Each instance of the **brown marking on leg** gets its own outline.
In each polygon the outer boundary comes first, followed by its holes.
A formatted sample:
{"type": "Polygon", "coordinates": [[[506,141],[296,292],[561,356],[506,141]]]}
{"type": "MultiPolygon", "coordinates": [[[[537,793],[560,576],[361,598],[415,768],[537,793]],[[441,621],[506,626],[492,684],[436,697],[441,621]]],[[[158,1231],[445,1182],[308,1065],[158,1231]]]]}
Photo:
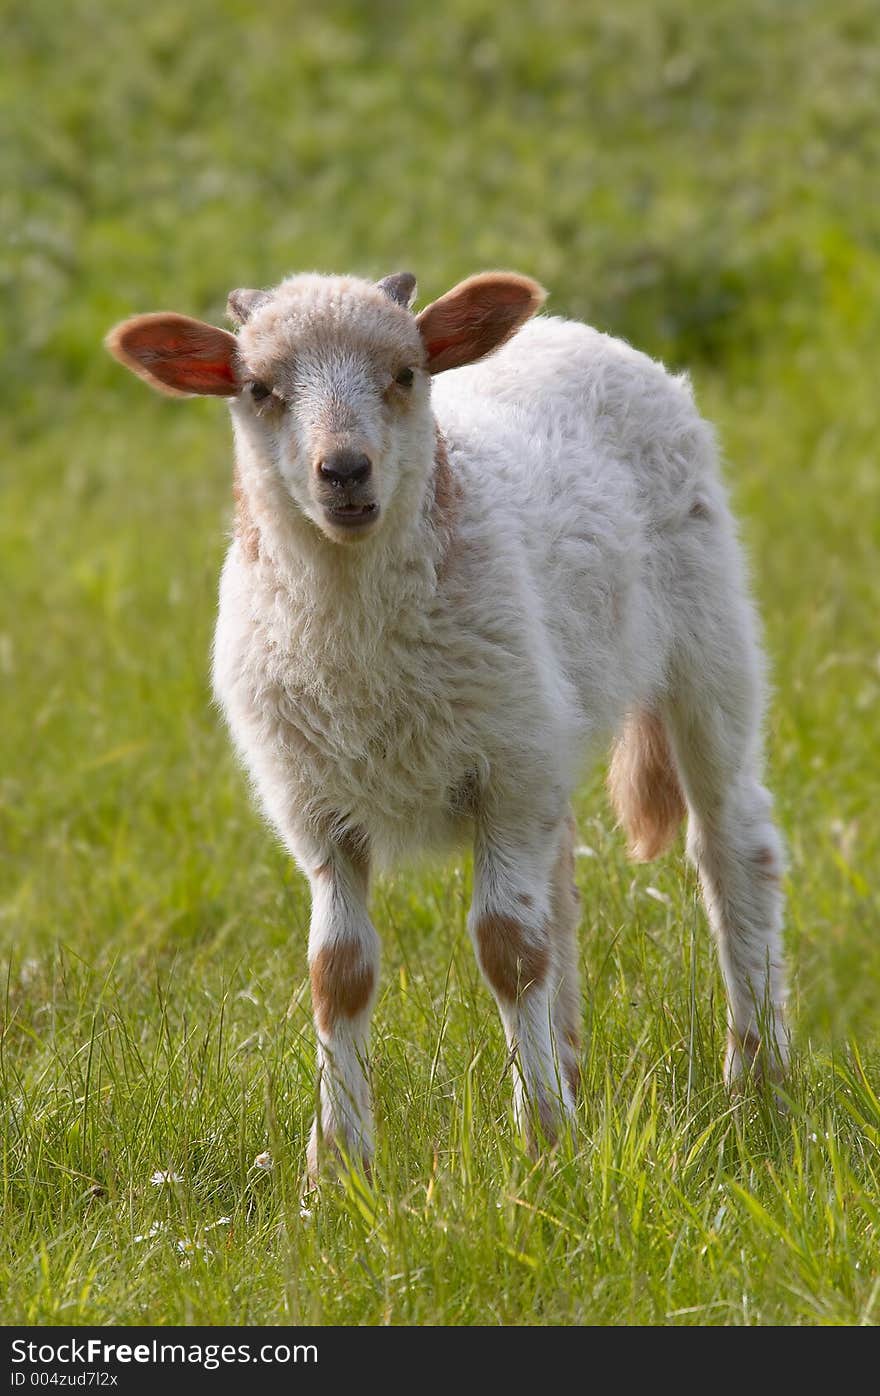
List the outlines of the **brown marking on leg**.
{"type": "Polygon", "coordinates": [[[728,1030],[728,1059],[732,1060],[738,1053],[742,1066],[742,1074],[730,1084],[734,1092],[741,1091],[746,1080],[750,1078],[758,1083],[766,1081],[775,1084],[780,1084],[785,1080],[786,1072],[785,1064],[779,1057],[772,1044],[766,1045],[760,1034],[750,1029],[741,1035],[733,1030],[728,1030]]]}
{"type": "Polygon", "coordinates": [[[749,1030],[739,1040],[739,1044],[741,1054],[745,1060],[754,1061],[761,1051],[762,1041],[760,1036],[753,1031],[749,1030]]]}
{"type": "Polygon", "coordinates": [[[550,962],[549,939],[545,931],[538,940],[534,932],[530,936],[519,922],[505,915],[489,913],[479,920],[475,929],[481,965],[488,981],[499,997],[514,1003],[519,995],[529,984],[542,984],[546,976],[550,962]]]}
{"type": "Polygon", "coordinates": [[[235,504],[235,517],[234,532],[246,560],[252,563],[258,560],[260,548],[260,532],[252,517],[246,494],[242,486],[237,466],[233,475],[233,496],[235,504]]]}
{"type": "Polygon", "coordinates": [[[310,974],[314,1014],[320,1032],[326,1036],[330,1034],[339,1018],[354,1018],[368,1005],[374,987],[375,977],[373,967],[365,960],[363,947],[355,940],[337,940],[319,949],[310,963],[310,974]]]}

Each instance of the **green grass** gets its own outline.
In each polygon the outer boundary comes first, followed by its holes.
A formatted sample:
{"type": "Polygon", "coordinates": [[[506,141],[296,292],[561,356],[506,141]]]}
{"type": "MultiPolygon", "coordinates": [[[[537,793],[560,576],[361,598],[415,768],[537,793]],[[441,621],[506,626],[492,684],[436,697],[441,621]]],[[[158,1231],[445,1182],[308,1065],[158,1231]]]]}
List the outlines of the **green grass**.
{"type": "Polygon", "coordinates": [[[478,0],[305,4],[36,2],[5,17],[0,192],[4,233],[0,455],[0,950],[5,958],[0,1309],[2,1322],[874,1323],[880,1315],[880,937],[877,932],[880,549],[880,205],[877,200],[879,42],[871,0],[674,0],[595,5],[529,0],[515,10],[478,0]],[[301,1164],[315,1083],[305,964],[307,890],[257,819],[210,701],[206,676],[217,575],[230,518],[228,425],[219,405],[155,400],[101,354],[101,336],[117,317],[165,307],[220,320],[227,291],[310,266],[380,275],[405,265],[420,274],[423,302],[475,268],[515,266],[551,287],[551,308],[588,319],[691,371],[703,409],[718,423],[776,676],[768,731],[771,777],[790,850],[788,931],[797,1058],[785,1117],[757,1098],[732,1108],[719,1082],[724,1020],[719,975],[681,849],[653,868],[627,866],[596,774],[579,799],[584,989],[584,1090],[573,1143],[534,1166],[513,1136],[502,1034],[466,940],[469,860],[402,873],[377,887],[374,915],[385,945],[374,1054],[379,1143],[374,1185],[328,1186],[301,1216],[301,1164]],[[179,1185],[150,1184],[159,1169],[180,1173],[179,1185]]]}

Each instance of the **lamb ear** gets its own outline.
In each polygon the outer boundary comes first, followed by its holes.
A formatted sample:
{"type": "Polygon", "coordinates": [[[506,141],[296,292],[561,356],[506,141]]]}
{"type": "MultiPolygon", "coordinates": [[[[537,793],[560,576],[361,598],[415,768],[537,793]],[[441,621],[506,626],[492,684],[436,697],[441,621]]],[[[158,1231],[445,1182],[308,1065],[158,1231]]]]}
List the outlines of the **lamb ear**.
{"type": "Polygon", "coordinates": [[[427,369],[434,374],[477,361],[502,345],[540,308],[546,297],[546,291],[532,279],[510,272],[487,272],[470,277],[423,310],[416,319],[428,356],[427,369]]]}
{"type": "Polygon", "coordinates": [[[230,292],[227,301],[227,315],[238,328],[247,321],[255,310],[268,301],[271,297],[271,292],[259,289],[240,288],[230,292]]]}
{"type": "Polygon", "coordinates": [[[105,344],[109,352],[128,369],[162,392],[173,396],[202,395],[234,396],[239,390],[237,371],[237,341],[231,333],[191,318],[173,313],[160,312],[133,317],[116,326],[107,337],[105,344]]]}
{"type": "Polygon", "coordinates": [[[417,285],[415,276],[408,272],[399,272],[385,277],[377,283],[378,288],[382,290],[395,302],[407,310],[411,307],[416,295],[417,285]]]}

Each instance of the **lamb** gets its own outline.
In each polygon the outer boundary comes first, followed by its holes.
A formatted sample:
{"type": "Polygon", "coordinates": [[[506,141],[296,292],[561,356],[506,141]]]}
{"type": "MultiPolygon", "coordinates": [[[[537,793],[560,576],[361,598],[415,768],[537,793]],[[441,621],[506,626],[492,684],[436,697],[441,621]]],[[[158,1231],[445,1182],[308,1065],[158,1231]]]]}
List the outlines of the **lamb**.
{"type": "Polygon", "coordinates": [[[175,314],[140,315],[116,327],[107,342],[116,359],[165,393],[227,396],[234,428],[236,525],[222,575],[214,651],[214,689],[263,809],[311,885],[312,909],[308,951],[320,1074],[320,1106],[306,1154],[312,1177],[332,1154],[368,1168],[373,1146],[367,1067],[369,1026],[379,971],[379,939],[367,909],[371,873],[408,855],[473,842],[474,890],[469,925],[479,964],[498,1005],[513,1064],[515,1117],[534,1149],[557,1138],[576,1108],[580,1022],[571,797],[585,761],[615,742],[609,788],[635,860],[662,854],[688,813],[688,844],[717,946],[728,999],[727,1083],[784,1074],[789,1054],[781,941],[783,852],[762,778],[763,660],[736,533],[719,476],[712,430],[698,415],[688,383],[619,340],[565,319],[537,315],[546,293],[528,277],[494,271],[471,277],[414,315],[415,278],[402,272],[375,283],[351,277],[297,274],[271,290],[234,290],[227,303],[236,334],[175,314]]]}

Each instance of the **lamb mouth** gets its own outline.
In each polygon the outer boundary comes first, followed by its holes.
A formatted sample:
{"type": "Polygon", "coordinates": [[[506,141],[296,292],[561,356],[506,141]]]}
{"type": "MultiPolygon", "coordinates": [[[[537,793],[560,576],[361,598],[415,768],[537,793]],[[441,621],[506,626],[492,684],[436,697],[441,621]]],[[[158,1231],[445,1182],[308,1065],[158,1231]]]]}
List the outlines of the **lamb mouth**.
{"type": "Polygon", "coordinates": [[[363,528],[375,522],[379,512],[378,503],[372,502],[367,504],[330,507],[324,509],[329,522],[338,527],[355,530],[363,528]]]}

